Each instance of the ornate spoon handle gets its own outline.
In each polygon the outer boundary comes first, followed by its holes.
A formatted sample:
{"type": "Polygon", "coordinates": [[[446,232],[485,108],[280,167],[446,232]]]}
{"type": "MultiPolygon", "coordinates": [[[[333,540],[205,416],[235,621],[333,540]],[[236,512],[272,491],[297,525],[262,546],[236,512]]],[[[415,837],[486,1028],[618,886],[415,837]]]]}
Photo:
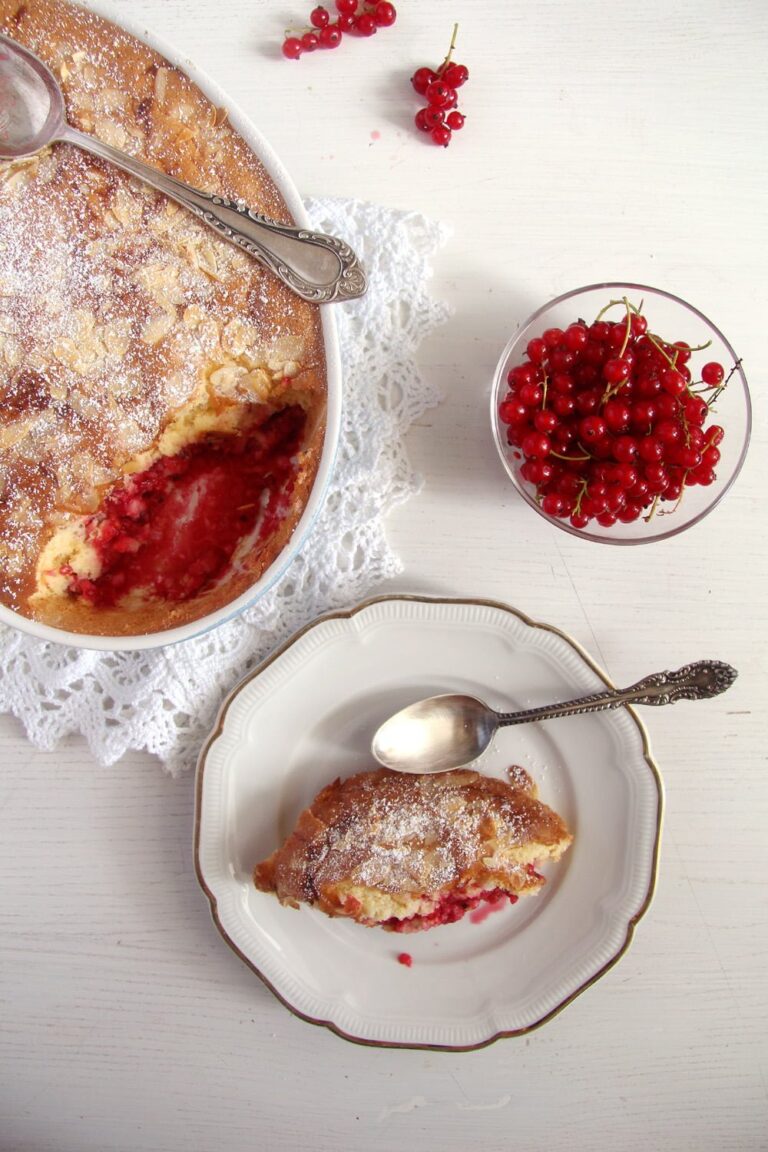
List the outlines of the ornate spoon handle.
{"type": "Polygon", "coordinates": [[[684,699],[696,700],[710,698],[723,692],[732,685],[738,672],[728,664],[717,661],[700,661],[685,666],[676,671],[660,672],[647,677],[627,689],[597,693],[568,702],[540,707],[519,712],[497,714],[499,727],[528,722],[616,708],[624,704],[665,705],[684,699]]]}
{"type": "Polygon", "coordinates": [[[183,206],[212,228],[223,238],[242,248],[266,266],[300,297],[315,303],[327,303],[359,297],[365,293],[367,286],[366,276],[355,254],[347,244],[338,238],[278,223],[249,209],[242,201],[234,201],[202,192],[146,164],[90,135],[65,125],[58,137],[114,164],[163,193],[183,206]]]}

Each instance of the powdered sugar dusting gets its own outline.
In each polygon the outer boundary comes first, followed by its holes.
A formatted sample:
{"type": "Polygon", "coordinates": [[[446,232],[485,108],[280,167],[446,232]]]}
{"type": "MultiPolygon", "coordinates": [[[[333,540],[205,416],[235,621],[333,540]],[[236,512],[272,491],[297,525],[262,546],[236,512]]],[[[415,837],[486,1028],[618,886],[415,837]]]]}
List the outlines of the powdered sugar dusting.
{"type": "Polygon", "coordinates": [[[524,843],[532,833],[531,811],[511,788],[499,781],[490,782],[472,772],[419,777],[377,772],[355,777],[348,805],[341,800],[340,817],[328,827],[323,856],[317,867],[317,884],[345,880],[389,893],[436,891],[454,884],[498,837],[503,837],[505,848],[524,843]]]}
{"type": "MultiPolygon", "coordinates": [[[[263,369],[270,387],[280,365],[306,363],[316,352],[317,316],[242,251],[223,241],[186,211],[117,170],[68,145],[56,145],[31,159],[0,164],[0,600],[21,612],[34,586],[35,563],[50,526],[93,511],[104,489],[119,476],[126,461],[153,445],[172,412],[211,388],[211,376],[225,368],[222,386],[232,392],[234,378],[263,369]]],[[[245,193],[253,206],[279,218],[288,218],[278,192],[246,145],[186,77],[145,46],[93,14],[55,0],[42,0],[31,9],[22,9],[15,0],[0,0],[0,29],[26,43],[45,60],[61,83],[72,124],[202,188],[235,197],[245,193]]]]}

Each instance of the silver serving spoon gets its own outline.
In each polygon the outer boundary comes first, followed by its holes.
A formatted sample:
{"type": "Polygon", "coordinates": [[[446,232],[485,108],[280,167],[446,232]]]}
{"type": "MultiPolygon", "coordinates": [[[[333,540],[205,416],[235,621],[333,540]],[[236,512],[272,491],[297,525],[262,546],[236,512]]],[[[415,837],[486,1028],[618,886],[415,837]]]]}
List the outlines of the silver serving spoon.
{"type": "Polygon", "coordinates": [[[68,142],[114,164],[181,204],[218,233],[260,261],[298,295],[316,304],[339,301],[364,295],[367,285],[365,274],[351,247],[338,238],[278,223],[252,211],[242,202],[204,193],[150,166],[88,134],[80,132],[67,124],[63,94],[52,72],[27,49],[0,32],[0,161],[29,157],[55,141],[68,142]]]}
{"type": "Polygon", "coordinates": [[[485,751],[498,729],[506,726],[616,708],[624,704],[660,705],[673,703],[680,699],[705,699],[720,694],[732,685],[738,674],[730,665],[717,661],[701,661],[687,665],[676,671],[655,673],[627,689],[602,692],[566,702],[510,713],[498,713],[481,700],[469,695],[439,695],[413,704],[397,713],[379,727],[372,741],[372,754],[379,763],[393,770],[410,773],[433,773],[455,769],[471,763],[485,751]]]}

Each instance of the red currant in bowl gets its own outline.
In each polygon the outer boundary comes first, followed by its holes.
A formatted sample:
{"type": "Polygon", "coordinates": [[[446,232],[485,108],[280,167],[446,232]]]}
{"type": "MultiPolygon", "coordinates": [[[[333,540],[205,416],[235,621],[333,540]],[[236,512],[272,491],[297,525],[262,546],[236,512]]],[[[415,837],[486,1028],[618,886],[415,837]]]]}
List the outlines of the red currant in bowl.
{"type": "Polygon", "coordinates": [[[616,544],[639,544],[672,537],[704,518],[723,499],[743,465],[751,432],[751,402],[742,364],[724,334],[696,308],[668,292],[638,284],[604,283],[570,291],[536,311],[509,342],[497,366],[491,397],[491,422],[498,451],[506,471],[524,500],[550,523],[586,540],[616,544]]]}

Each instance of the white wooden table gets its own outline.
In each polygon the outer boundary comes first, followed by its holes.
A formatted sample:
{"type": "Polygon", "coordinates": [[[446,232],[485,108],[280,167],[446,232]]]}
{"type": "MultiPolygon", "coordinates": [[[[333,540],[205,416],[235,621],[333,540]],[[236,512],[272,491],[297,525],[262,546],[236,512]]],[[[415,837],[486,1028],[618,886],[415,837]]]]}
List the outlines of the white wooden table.
{"type": "Polygon", "coordinates": [[[690,0],[673,8],[659,0],[543,0],[536,4],[400,0],[396,28],[295,64],[278,57],[283,28],[307,15],[310,0],[113,0],[112,13],[130,15],[189,54],[253,116],[306,194],[352,195],[427,213],[452,225],[453,236],[435,264],[434,293],[455,306],[454,320],[421,349],[422,368],[444,389],[445,401],[412,431],[408,446],[427,487],[390,518],[389,532],[406,570],[387,590],[496,597],[569,631],[620,682],[701,656],[724,657],[741,671],[733,691],[706,706],[682,705],[646,717],[668,794],[658,894],[622,963],[541,1031],[464,1055],[360,1048],[292,1017],[220,941],[192,872],[193,774],[174,781],[147,755],[129,755],[109,771],[98,767],[76,737],[49,755],[33,750],[16,720],[0,717],[0,1148],[3,1152],[361,1150],[642,1149],[740,1151],[768,1147],[766,962],[768,951],[766,728],[766,374],[766,150],[768,10],[759,0],[690,0]],[[656,283],[692,301],[719,324],[742,354],[755,401],[755,428],[748,464],[724,505],[689,533],[651,548],[615,549],[582,543],[548,527],[515,497],[496,459],[486,421],[491,370],[511,331],[534,307],[563,290],[604,278],[656,283]],[[415,104],[407,79],[418,64],[440,62],[455,18],[461,20],[459,56],[473,73],[465,91],[466,129],[447,151],[426,147],[410,126],[415,104]]]}

